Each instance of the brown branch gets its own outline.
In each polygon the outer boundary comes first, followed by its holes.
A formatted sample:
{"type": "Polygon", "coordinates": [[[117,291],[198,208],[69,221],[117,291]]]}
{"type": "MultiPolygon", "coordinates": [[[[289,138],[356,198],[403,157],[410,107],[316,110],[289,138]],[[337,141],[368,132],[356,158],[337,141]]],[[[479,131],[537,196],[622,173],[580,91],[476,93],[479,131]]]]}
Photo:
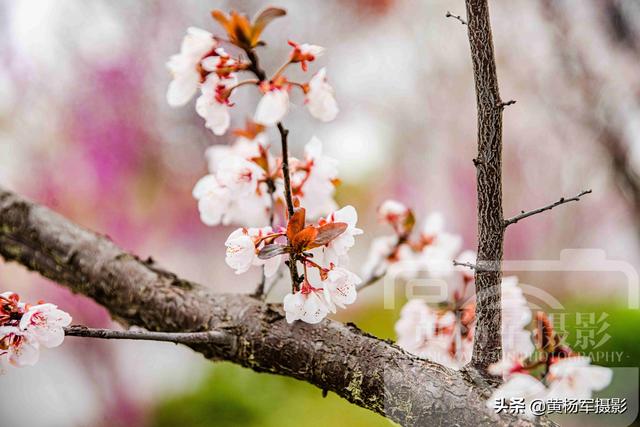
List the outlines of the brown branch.
{"type": "Polygon", "coordinates": [[[356,327],[329,320],[313,325],[297,322],[292,325],[287,323],[280,305],[267,304],[249,296],[212,293],[203,286],[183,279],[157,266],[151,259],[143,260],[122,250],[107,238],[84,229],[46,208],[0,188],[0,255],[7,261],[16,261],[50,279],[91,298],[108,309],[113,317],[126,325],[135,325],[150,331],[177,332],[216,331],[231,338],[219,343],[194,343],[188,345],[211,360],[227,360],[257,371],[284,375],[308,382],[323,390],[331,391],[357,405],[374,411],[405,426],[442,425],[554,425],[544,418],[531,421],[517,419],[512,415],[494,413],[486,408],[485,401],[490,391],[474,370],[455,371],[408,354],[397,347],[363,332],[356,327]]]}
{"type": "Polygon", "coordinates": [[[508,106],[516,104],[517,101],[515,100],[511,100],[504,102],[500,102],[498,105],[498,107],[503,108],[507,106],[508,106]]]}
{"type": "Polygon", "coordinates": [[[463,25],[467,25],[467,22],[459,15],[455,15],[453,14],[449,11],[447,11],[445,17],[449,18],[449,17],[453,18],[457,20],[463,25]]]}
{"type": "Polygon", "coordinates": [[[527,212],[523,211],[519,214],[508,219],[504,220],[504,226],[506,227],[528,217],[550,210],[558,206],[574,201],[579,201],[582,196],[592,193],[592,190],[584,190],[577,195],[573,197],[569,198],[562,198],[557,201],[537,209],[532,210],[527,212]]]}
{"type": "Polygon", "coordinates": [[[143,340],[165,342],[169,342],[177,344],[194,345],[194,344],[229,345],[233,337],[226,333],[218,331],[192,332],[166,332],[144,331],[133,331],[129,330],[123,331],[107,329],[91,328],[83,326],[76,325],[64,328],[65,336],[83,337],[105,339],[143,340]]]}
{"type": "MultiPolygon", "coordinates": [[[[478,153],[476,162],[478,203],[478,263],[489,262],[500,265],[503,254],[504,229],[503,220],[501,171],[502,163],[502,102],[499,91],[488,4],[488,0],[466,0],[469,39],[474,76],[478,118],[478,153]]],[[[477,320],[472,360],[472,365],[484,372],[490,364],[501,360],[501,269],[481,274],[476,270],[475,281],[477,298],[476,313],[477,320]]]]}

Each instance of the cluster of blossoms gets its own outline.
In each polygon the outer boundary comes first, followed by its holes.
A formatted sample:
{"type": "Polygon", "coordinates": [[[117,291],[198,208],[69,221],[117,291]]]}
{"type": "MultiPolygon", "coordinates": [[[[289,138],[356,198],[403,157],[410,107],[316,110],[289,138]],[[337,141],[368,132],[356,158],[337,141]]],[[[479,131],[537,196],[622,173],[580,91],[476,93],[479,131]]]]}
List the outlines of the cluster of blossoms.
{"type": "MultiPolygon", "coordinates": [[[[234,224],[245,226],[273,225],[273,213],[285,205],[283,165],[285,159],[272,155],[267,134],[268,128],[279,124],[289,110],[289,93],[294,87],[302,91],[307,108],[313,116],[323,121],[333,120],[339,112],[332,87],[327,83],[324,67],[304,83],[290,81],[284,74],[290,64],[300,64],[304,71],[308,71],[308,64],[324,53],[324,48],[314,45],[289,42],[292,50],[284,63],[270,78],[259,68],[255,48],[261,45],[260,36],[268,22],[286,13],[282,9],[268,8],[251,21],[234,11],[228,16],[219,11],[212,12],[213,17],[222,25],[227,34],[227,39],[223,40],[202,29],[189,28],[181,46],[180,53],[172,56],[167,65],[173,76],[167,94],[168,103],[173,106],[185,105],[199,90],[200,94],[196,102],[196,112],[205,119],[205,126],[218,135],[224,135],[230,126],[231,97],[237,88],[251,84],[261,91],[262,95],[252,120],[248,120],[245,129],[235,131],[237,138],[231,146],[212,145],[206,152],[209,174],[202,178],[193,189],[193,195],[197,200],[202,221],[207,225],[234,224]],[[220,46],[224,41],[246,53],[247,58],[233,57],[220,46]],[[241,73],[252,73],[256,79],[238,80],[241,73]]],[[[303,159],[287,158],[291,182],[291,196],[299,199],[310,217],[317,218],[337,208],[333,196],[338,181],[336,160],[322,154],[322,142],[315,137],[305,146],[303,159]]]]}
{"type": "Polygon", "coordinates": [[[612,372],[610,368],[592,365],[589,357],[582,356],[563,343],[561,337],[555,332],[549,319],[544,313],[538,312],[536,316],[536,328],[534,334],[535,347],[530,353],[518,355],[505,353],[502,360],[489,368],[490,373],[503,378],[505,382],[494,392],[487,402],[487,406],[494,409],[503,402],[516,398],[525,400],[525,415],[529,417],[533,416],[530,404],[535,399],[543,400],[558,399],[590,399],[594,391],[602,390],[609,385],[612,379],[612,372]]]}
{"type": "Polygon", "coordinates": [[[293,278],[292,292],[284,297],[284,307],[289,324],[298,319],[308,323],[318,323],[330,312],[335,313],[337,308],[344,308],[356,300],[356,286],[362,282],[357,275],[347,269],[348,261],[348,252],[355,242],[355,236],[361,234],[362,230],[356,228],[357,218],[356,210],[350,205],[336,211],[312,224],[307,224],[305,208],[298,208],[288,221],[287,227],[274,230],[270,227],[258,228],[239,228],[232,233],[227,240],[226,263],[239,274],[247,271],[252,266],[264,266],[264,274],[268,277],[274,275],[286,254],[289,258],[288,262],[301,263],[304,273],[299,286],[297,278],[293,278]]]}
{"type": "Polygon", "coordinates": [[[213,10],[212,15],[226,30],[227,40],[222,40],[203,30],[190,28],[182,44],[180,53],[171,57],[167,65],[174,76],[167,93],[169,105],[185,105],[200,88],[200,95],[196,102],[196,112],[205,119],[205,126],[218,135],[225,134],[230,125],[231,98],[238,87],[249,85],[257,87],[262,94],[254,115],[243,130],[235,132],[237,138],[230,146],[212,146],[206,152],[209,174],[199,180],[192,191],[197,200],[201,219],[208,226],[235,224],[242,226],[230,234],[226,242],[226,263],[240,275],[253,267],[261,267],[265,278],[274,276],[284,261],[290,269],[292,283],[291,292],[283,299],[287,320],[317,323],[328,314],[354,302],[360,278],[348,269],[348,251],[355,243],[354,236],[363,233],[356,227],[357,213],[351,205],[338,209],[333,197],[338,180],[337,161],[323,154],[322,142],[314,136],[305,147],[302,159],[289,157],[286,146],[286,131],[280,123],[290,109],[290,91],[298,88],[304,96],[304,102],[312,116],[324,122],[333,120],[339,111],[332,88],[327,82],[326,71],[323,67],[306,82],[293,82],[285,74],[288,65],[299,64],[305,73],[310,63],[325,52],[323,47],[289,41],[292,50],[283,65],[270,77],[260,68],[255,48],[262,45],[260,35],[269,22],[285,13],[281,8],[267,8],[251,21],[235,11],[229,15],[213,10]],[[281,157],[271,155],[267,129],[277,125],[280,132],[283,148],[281,157]],[[232,56],[219,45],[226,41],[246,54],[246,58],[232,56]],[[252,73],[255,78],[239,81],[239,75],[244,72],[252,73]],[[296,273],[301,267],[303,275],[296,273]]]}
{"type": "MultiPolygon", "coordinates": [[[[398,345],[412,353],[452,368],[458,369],[470,362],[472,353],[475,327],[475,303],[472,296],[466,300],[456,298],[439,302],[433,307],[418,299],[412,299],[402,308],[400,317],[395,327],[398,338],[398,345]]],[[[518,284],[517,276],[504,277],[501,284],[502,310],[502,346],[504,354],[514,359],[533,352],[531,333],[525,328],[531,323],[531,312],[518,284]]],[[[458,272],[462,277],[454,280],[473,284],[465,273],[458,272]]]]}
{"type": "Polygon", "coordinates": [[[292,49],[285,63],[269,78],[257,69],[253,49],[261,45],[260,36],[266,25],[274,19],[285,14],[283,9],[267,8],[251,22],[244,16],[232,11],[230,17],[217,10],[211,14],[224,28],[229,38],[225,41],[246,52],[248,60],[230,55],[221,45],[222,41],[207,31],[192,27],[188,29],[179,53],[171,57],[167,65],[173,77],[167,92],[167,101],[172,106],[183,106],[200,90],[200,95],[196,102],[196,111],[205,121],[205,126],[217,135],[224,135],[231,124],[230,110],[234,105],[231,99],[235,90],[243,85],[252,85],[258,88],[262,94],[254,115],[254,121],[265,126],[274,126],[284,118],[290,107],[290,92],[295,87],[303,93],[305,104],[312,115],[322,121],[332,121],[339,111],[332,87],[327,83],[326,70],[322,68],[306,82],[295,82],[288,79],[283,73],[289,65],[299,63],[305,72],[309,63],[324,53],[324,48],[314,45],[289,42],[292,49]],[[258,79],[238,80],[241,72],[252,72],[258,79]]]}
{"type": "Polygon", "coordinates": [[[398,276],[411,279],[422,272],[427,272],[434,277],[445,278],[449,277],[462,279],[454,285],[448,287],[452,298],[461,299],[468,287],[469,275],[454,275],[459,269],[454,268],[453,259],[470,260],[476,257],[472,251],[460,252],[462,245],[462,240],[460,236],[446,232],[444,228],[444,216],[437,212],[430,215],[426,218],[419,233],[413,233],[416,222],[413,212],[402,203],[392,200],[387,200],[381,204],[378,210],[378,217],[380,221],[391,226],[394,231],[393,235],[377,237],[372,243],[369,256],[363,268],[363,272],[365,276],[377,277],[391,271],[398,276]],[[457,292],[461,295],[452,295],[457,292]]]}
{"type": "MultiPolygon", "coordinates": [[[[396,274],[408,279],[422,273],[438,279],[447,289],[441,301],[433,301],[433,307],[420,299],[412,299],[402,308],[400,317],[395,327],[399,346],[414,354],[450,367],[458,369],[471,361],[475,326],[475,313],[474,278],[469,269],[452,265],[454,259],[467,263],[475,263],[475,255],[468,250],[455,257],[460,248],[461,239],[444,231],[442,216],[434,214],[427,218],[421,232],[416,238],[411,235],[416,220],[410,209],[395,201],[386,201],[379,209],[380,219],[393,227],[396,236],[380,238],[378,246],[374,243],[368,266],[373,274],[381,275],[396,268],[396,274]]],[[[499,403],[512,398],[523,398],[530,403],[534,399],[585,399],[591,397],[592,392],[605,388],[611,381],[612,375],[611,369],[590,365],[590,359],[573,352],[554,331],[548,317],[540,311],[536,316],[536,326],[533,336],[528,329],[534,317],[515,276],[503,278],[501,285],[502,335],[503,360],[490,367],[490,374],[503,377],[505,383],[495,390],[487,402],[488,406],[495,409],[499,403]]],[[[527,408],[526,414],[531,415],[531,409],[527,408]]]]}
{"type": "MultiPolygon", "coordinates": [[[[429,214],[418,233],[413,233],[416,221],[412,211],[397,201],[387,200],[378,209],[379,220],[391,226],[395,234],[378,238],[373,243],[365,274],[377,276],[387,273],[409,280],[424,275],[436,280],[443,291],[439,296],[432,295],[433,307],[420,299],[410,300],[402,309],[400,318],[396,324],[398,344],[409,352],[453,368],[460,368],[470,361],[472,354],[475,324],[474,276],[469,268],[453,265],[454,259],[464,262],[475,262],[475,253],[471,251],[461,251],[462,238],[445,230],[443,216],[439,213],[429,214]]],[[[533,348],[529,331],[525,329],[531,321],[531,312],[515,277],[504,277],[501,288],[503,313],[503,352],[514,355],[529,354],[533,348]]]]}
{"type": "MultiPolygon", "coordinates": [[[[282,158],[273,156],[270,152],[270,146],[264,126],[249,120],[245,129],[235,131],[237,138],[231,145],[215,145],[208,148],[206,152],[209,173],[199,180],[193,190],[193,196],[197,199],[201,220],[209,226],[235,224],[245,226],[270,224],[272,212],[281,211],[285,205],[284,180],[282,169],[282,158]]],[[[315,137],[304,147],[304,159],[289,158],[289,165],[291,176],[291,192],[306,208],[310,217],[316,218],[335,209],[336,204],[333,198],[337,181],[337,160],[323,154],[321,141],[315,137]]]]}
{"type": "Polygon", "coordinates": [[[38,361],[40,347],[51,348],[61,345],[64,339],[64,328],[70,324],[71,318],[67,313],[59,309],[53,304],[40,302],[36,305],[32,305],[21,302],[17,294],[10,292],[0,293],[0,371],[9,364],[18,367],[34,365],[38,361]]]}

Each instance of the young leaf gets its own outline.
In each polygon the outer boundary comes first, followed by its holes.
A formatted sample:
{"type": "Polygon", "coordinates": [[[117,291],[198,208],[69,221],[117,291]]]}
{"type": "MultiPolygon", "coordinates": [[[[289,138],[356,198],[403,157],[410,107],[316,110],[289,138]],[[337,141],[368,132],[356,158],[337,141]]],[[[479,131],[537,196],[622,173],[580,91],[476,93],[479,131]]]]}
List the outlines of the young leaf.
{"type": "Polygon", "coordinates": [[[265,246],[259,251],[258,256],[260,259],[264,260],[272,258],[276,256],[285,254],[289,252],[290,248],[291,247],[279,244],[270,244],[265,246]]]}
{"type": "Polygon", "coordinates": [[[304,208],[301,208],[296,210],[292,216],[291,216],[287,225],[287,237],[290,242],[294,239],[295,235],[303,229],[305,225],[305,220],[306,212],[304,208]]]}
{"type": "Polygon", "coordinates": [[[258,43],[262,32],[267,25],[273,20],[279,17],[286,15],[286,11],[284,9],[273,7],[268,7],[256,16],[253,21],[252,35],[251,42],[252,47],[255,47],[258,43]]]}
{"type": "Polygon", "coordinates": [[[305,228],[296,234],[291,241],[291,245],[295,250],[300,251],[310,247],[317,237],[318,233],[317,229],[311,226],[305,228]]]}
{"type": "Polygon", "coordinates": [[[340,222],[326,224],[318,228],[318,233],[316,239],[312,242],[311,248],[322,246],[327,244],[340,235],[347,229],[347,224],[340,222]]]}

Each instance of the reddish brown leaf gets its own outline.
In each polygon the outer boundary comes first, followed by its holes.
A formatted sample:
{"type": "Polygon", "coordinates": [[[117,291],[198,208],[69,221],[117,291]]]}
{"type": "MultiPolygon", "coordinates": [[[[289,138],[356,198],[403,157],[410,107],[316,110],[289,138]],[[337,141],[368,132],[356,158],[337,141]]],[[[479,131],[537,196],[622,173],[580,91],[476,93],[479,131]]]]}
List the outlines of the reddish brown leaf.
{"type": "Polygon", "coordinates": [[[287,225],[287,237],[291,243],[293,240],[294,236],[298,233],[304,228],[305,224],[305,218],[306,212],[304,208],[299,208],[301,209],[296,210],[292,216],[291,216],[287,225]]]}
{"type": "Polygon", "coordinates": [[[288,246],[277,244],[268,244],[263,247],[258,253],[258,257],[263,260],[269,259],[279,255],[282,255],[290,252],[290,247],[288,246]]]}
{"type": "Polygon", "coordinates": [[[286,15],[286,11],[284,9],[273,7],[268,7],[259,13],[253,20],[251,43],[253,48],[258,44],[261,34],[264,29],[270,22],[279,17],[286,15]]]}
{"type": "Polygon", "coordinates": [[[318,230],[312,226],[308,226],[296,234],[293,238],[291,242],[291,246],[297,251],[301,251],[309,247],[316,239],[318,234],[318,230]]]}
{"type": "Polygon", "coordinates": [[[322,226],[317,229],[318,231],[316,239],[312,243],[309,247],[309,249],[325,245],[327,244],[340,235],[347,229],[347,224],[340,222],[335,222],[333,223],[329,223],[322,226]]]}

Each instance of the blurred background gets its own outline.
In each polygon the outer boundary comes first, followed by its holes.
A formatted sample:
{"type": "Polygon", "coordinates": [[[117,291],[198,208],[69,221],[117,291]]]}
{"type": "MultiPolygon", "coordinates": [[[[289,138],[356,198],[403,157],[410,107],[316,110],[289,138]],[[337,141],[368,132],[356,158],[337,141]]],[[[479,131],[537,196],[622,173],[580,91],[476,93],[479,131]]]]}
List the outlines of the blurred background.
{"type": "MultiPolygon", "coordinates": [[[[323,140],[328,154],[340,160],[339,203],[356,205],[365,234],[357,242],[352,259],[357,267],[364,260],[372,237],[390,233],[375,220],[375,209],[385,198],[394,198],[414,207],[419,219],[436,210],[446,214],[448,230],[462,235],[468,249],[476,246],[475,157],[476,130],[475,97],[466,28],[444,13],[465,14],[463,0],[424,0],[202,1],[0,0],[0,184],[55,209],[84,226],[109,235],[118,244],[144,257],[151,255],[170,270],[222,292],[251,292],[259,277],[237,280],[225,263],[223,242],[231,229],[202,225],[190,189],[206,171],[204,151],[209,145],[230,143],[232,136],[214,137],[191,106],[173,110],[165,102],[169,76],[164,63],[178,49],[186,28],[191,25],[222,34],[208,14],[213,8],[238,10],[252,15],[267,4],[287,8],[288,16],[273,23],[263,35],[268,45],[260,50],[264,67],[273,72],[289,52],[288,39],[322,45],[329,50],[311,69],[326,65],[342,111],[337,120],[326,125],[310,118],[300,100],[286,119],[294,156],[314,134],[323,140]]],[[[490,2],[502,98],[518,100],[504,111],[504,215],[530,209],[590,187],[594,192],[581,201],[529,219],[509,228],[505,244],[506,260],[557,260],[565,248],[598,248],[608,258],[640,268],[640,3],[636,0],[496,0],[490,2]]],[[[344,402],[333,394],[322,400],[320,390],[296,380],[256,373],[225,363],[215,365],[186,349],[167,344],[69,339],[61,349],[44,352],[37,367],[11,371],[0,378],[0,410],[3,425],[62,426],[259,426],[390,425],[390,421],[344,402]]],[[[629,306],[625,277],[615,267],[611,273],[567,272],[548,274],[518,272],[521,281],[546,291],[563,304],[568,338],[589,335],[583,350],[621,355],[596,361],[600,365],[634,367],[640,363],[636,328],[640,321],[639,312],[629,306]]],[[[76,322],[94,327],[113,327],[109,314],[90,300],[29,273],[19,266],[0,263],[0,290],[16,290],[27,300],[47,299],[70,313],[76,322]]],[[[381,284],[362,291],[356,304],[340,316],[383,338],[395,339],[393,328],[404,296],[399,288],[396,309],[383,309],[381,284]]],[[[232,127],[240,127],[255,105],[257,94],[245,90],[233,114],[232,127]]],[[[280,298],[285,288],[272,292],[273,300],[280,298]]]]}

